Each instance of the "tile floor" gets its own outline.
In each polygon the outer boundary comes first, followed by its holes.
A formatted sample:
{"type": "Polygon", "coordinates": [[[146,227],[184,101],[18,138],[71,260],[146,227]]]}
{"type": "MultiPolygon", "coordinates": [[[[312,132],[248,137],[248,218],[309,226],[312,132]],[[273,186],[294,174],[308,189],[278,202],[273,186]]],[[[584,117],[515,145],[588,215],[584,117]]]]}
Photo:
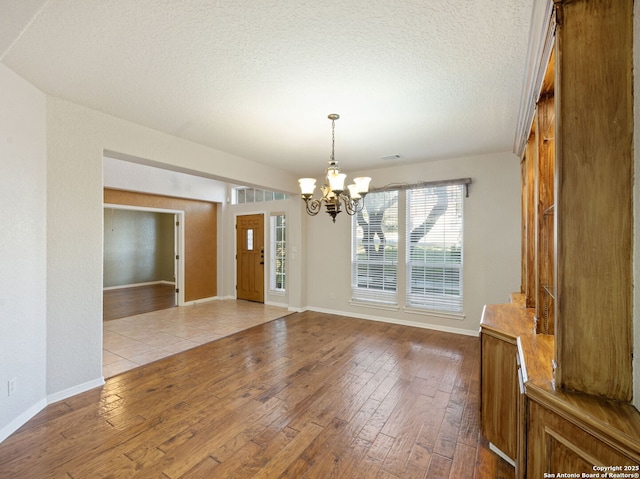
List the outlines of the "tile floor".
{"type": "Polygon", "coordinates": [[[245,301],[223,300],[183,306],[103,322],[103,377],[108,378],[120,373],[237,332],[290,314],[286,308],[245,301]]]}

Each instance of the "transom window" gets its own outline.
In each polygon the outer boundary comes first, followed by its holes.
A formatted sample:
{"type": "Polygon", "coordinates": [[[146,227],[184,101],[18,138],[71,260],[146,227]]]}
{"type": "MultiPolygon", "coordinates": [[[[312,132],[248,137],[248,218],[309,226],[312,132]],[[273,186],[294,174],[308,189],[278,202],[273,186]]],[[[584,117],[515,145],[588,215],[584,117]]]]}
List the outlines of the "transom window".
{"type": "Polygon", "coordinates": [[[263,202],[287,199],[290,197],[286,194],[272,191],[248,187],[237,187],[233,189],[232,204],[242,204],[263,202]]]}

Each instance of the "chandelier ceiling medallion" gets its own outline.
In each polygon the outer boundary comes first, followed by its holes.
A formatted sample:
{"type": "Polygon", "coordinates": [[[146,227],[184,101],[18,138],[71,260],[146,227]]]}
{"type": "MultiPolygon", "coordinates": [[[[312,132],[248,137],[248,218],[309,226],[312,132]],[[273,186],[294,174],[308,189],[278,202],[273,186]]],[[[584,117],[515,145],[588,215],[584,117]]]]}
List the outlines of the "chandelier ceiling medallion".
{"type": "Polygon", "coordinates": [[[315,188],[316,178],[302,178],[298,180],[301,191],[301,196],[305,203],[307,213],[312,216],[316,216],[322,208],[323,201],[327,212],[332,218],[334,223],[337,215],[341,212],[342,204],[345,210],[350,216],[362,211],[365,196],[368,192],[371,178],[367,177],[358,177],[353,179],[354,183],[349,185],[346,191],[344,186],[346,174],[340,172],[335,156],[335,120],[339,119],[339,114],[331,114],[327,116],[332,121],[332,145],[329,165],[326,171],[326,183],[321,187],[322,197],[318,199],[312,198],[315,188]]]}

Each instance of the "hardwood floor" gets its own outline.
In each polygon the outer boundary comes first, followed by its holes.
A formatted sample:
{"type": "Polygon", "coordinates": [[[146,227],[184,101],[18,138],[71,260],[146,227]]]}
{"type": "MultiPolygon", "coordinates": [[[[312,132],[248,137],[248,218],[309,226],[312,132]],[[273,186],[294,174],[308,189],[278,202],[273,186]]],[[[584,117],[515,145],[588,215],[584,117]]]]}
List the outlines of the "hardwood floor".
{"type": "Polygon", "coordinates": [[[111,320],[164,309],[175,307],[175,284],[158,283],[156,284],[146,285],[114,289],[103,291],[103,321],[107,321],[111,320]]]}
{"type": "Polygon", "coordinates": [[[238,300],[218,300],[172,308],[164,309],[103,322],[103,376],[107,378],[123,372],[157,360],[221,338],[255,326],[291,314],[286,308],[238,300]]]}
{"type": "Polygon", "coordinates": [[[491,452],[479,432],[479,339],[378,322],[307,312],[272,321],[110,378],[104,386],[49,406],[0,445],[0,476],[4,478],[256,478],[456,478],[514,478],[513,469],[491,452]]]}

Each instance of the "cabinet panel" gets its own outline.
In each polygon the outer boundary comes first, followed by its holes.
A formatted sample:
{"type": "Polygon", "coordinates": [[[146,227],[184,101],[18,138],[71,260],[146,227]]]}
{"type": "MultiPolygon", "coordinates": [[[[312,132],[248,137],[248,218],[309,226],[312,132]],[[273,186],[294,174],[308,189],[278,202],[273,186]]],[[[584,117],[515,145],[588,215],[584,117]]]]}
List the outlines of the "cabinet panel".
{"type": "Polygon", "coordinates": [[[516,360],[517,350],[515,344],[499,338],[483,333],[481,338],[482,358],[482,379],[481,413],[483,434],[491,443],[514,461],[516,457],[517,443],[517,414],[518,394],[519,390],[516,360]]]}
{"type": "Polygon", "coordinates": [[[527,477],[544,477],[544,473],[551,473],[594,474],[593,466],[601,465],[616,466],[638,466],[637,462],[625,452],[622,447],[618,448],[615,444],[608,445],[605,439],[590,433],[550,410],[535,401],[530,401],[527,433],[527,477]]]}
{"type": "Polygon", "coordinates": [[[632,34],[633,0],[611,1],[567,1],[558,3],[556,42],[556,197],[555,212],[557,236],[556,317],[556,382],[559,388],[629,402],[632,395],[632,303],[633,175],[632,34]]]}
{"type": "MultiPolygon", "coordinates": [[[[536,298],[536,247],[535,206],[536,174],[538,162],[538,151],[535,130],[531,134],[527,143],[525,156],[523,158],[522,169],[522,280],[521,290],[525,297],[525,307],[530,308],[535,308],[536,298]]],[[[535,128],[537,123],[535,117],[532,128],[535,128]]]]}
{"type": "Polygon", "coordinates": [[[536,195],[537,199],[535,212],[537,223],[536,235],[537,241],[536,262],[537,294],[535,303],[536,311],[536,332],[546,334],[553,334],[555,329],[554,310],[555,289],[554,268],[555,264],[554,245],[554,203],[555,143],[555,121],[554,92],[549,92],[540,98],[537,109],[538,128],[536,133],[538,149],[538,162],[536,174],[536,195]]]}

